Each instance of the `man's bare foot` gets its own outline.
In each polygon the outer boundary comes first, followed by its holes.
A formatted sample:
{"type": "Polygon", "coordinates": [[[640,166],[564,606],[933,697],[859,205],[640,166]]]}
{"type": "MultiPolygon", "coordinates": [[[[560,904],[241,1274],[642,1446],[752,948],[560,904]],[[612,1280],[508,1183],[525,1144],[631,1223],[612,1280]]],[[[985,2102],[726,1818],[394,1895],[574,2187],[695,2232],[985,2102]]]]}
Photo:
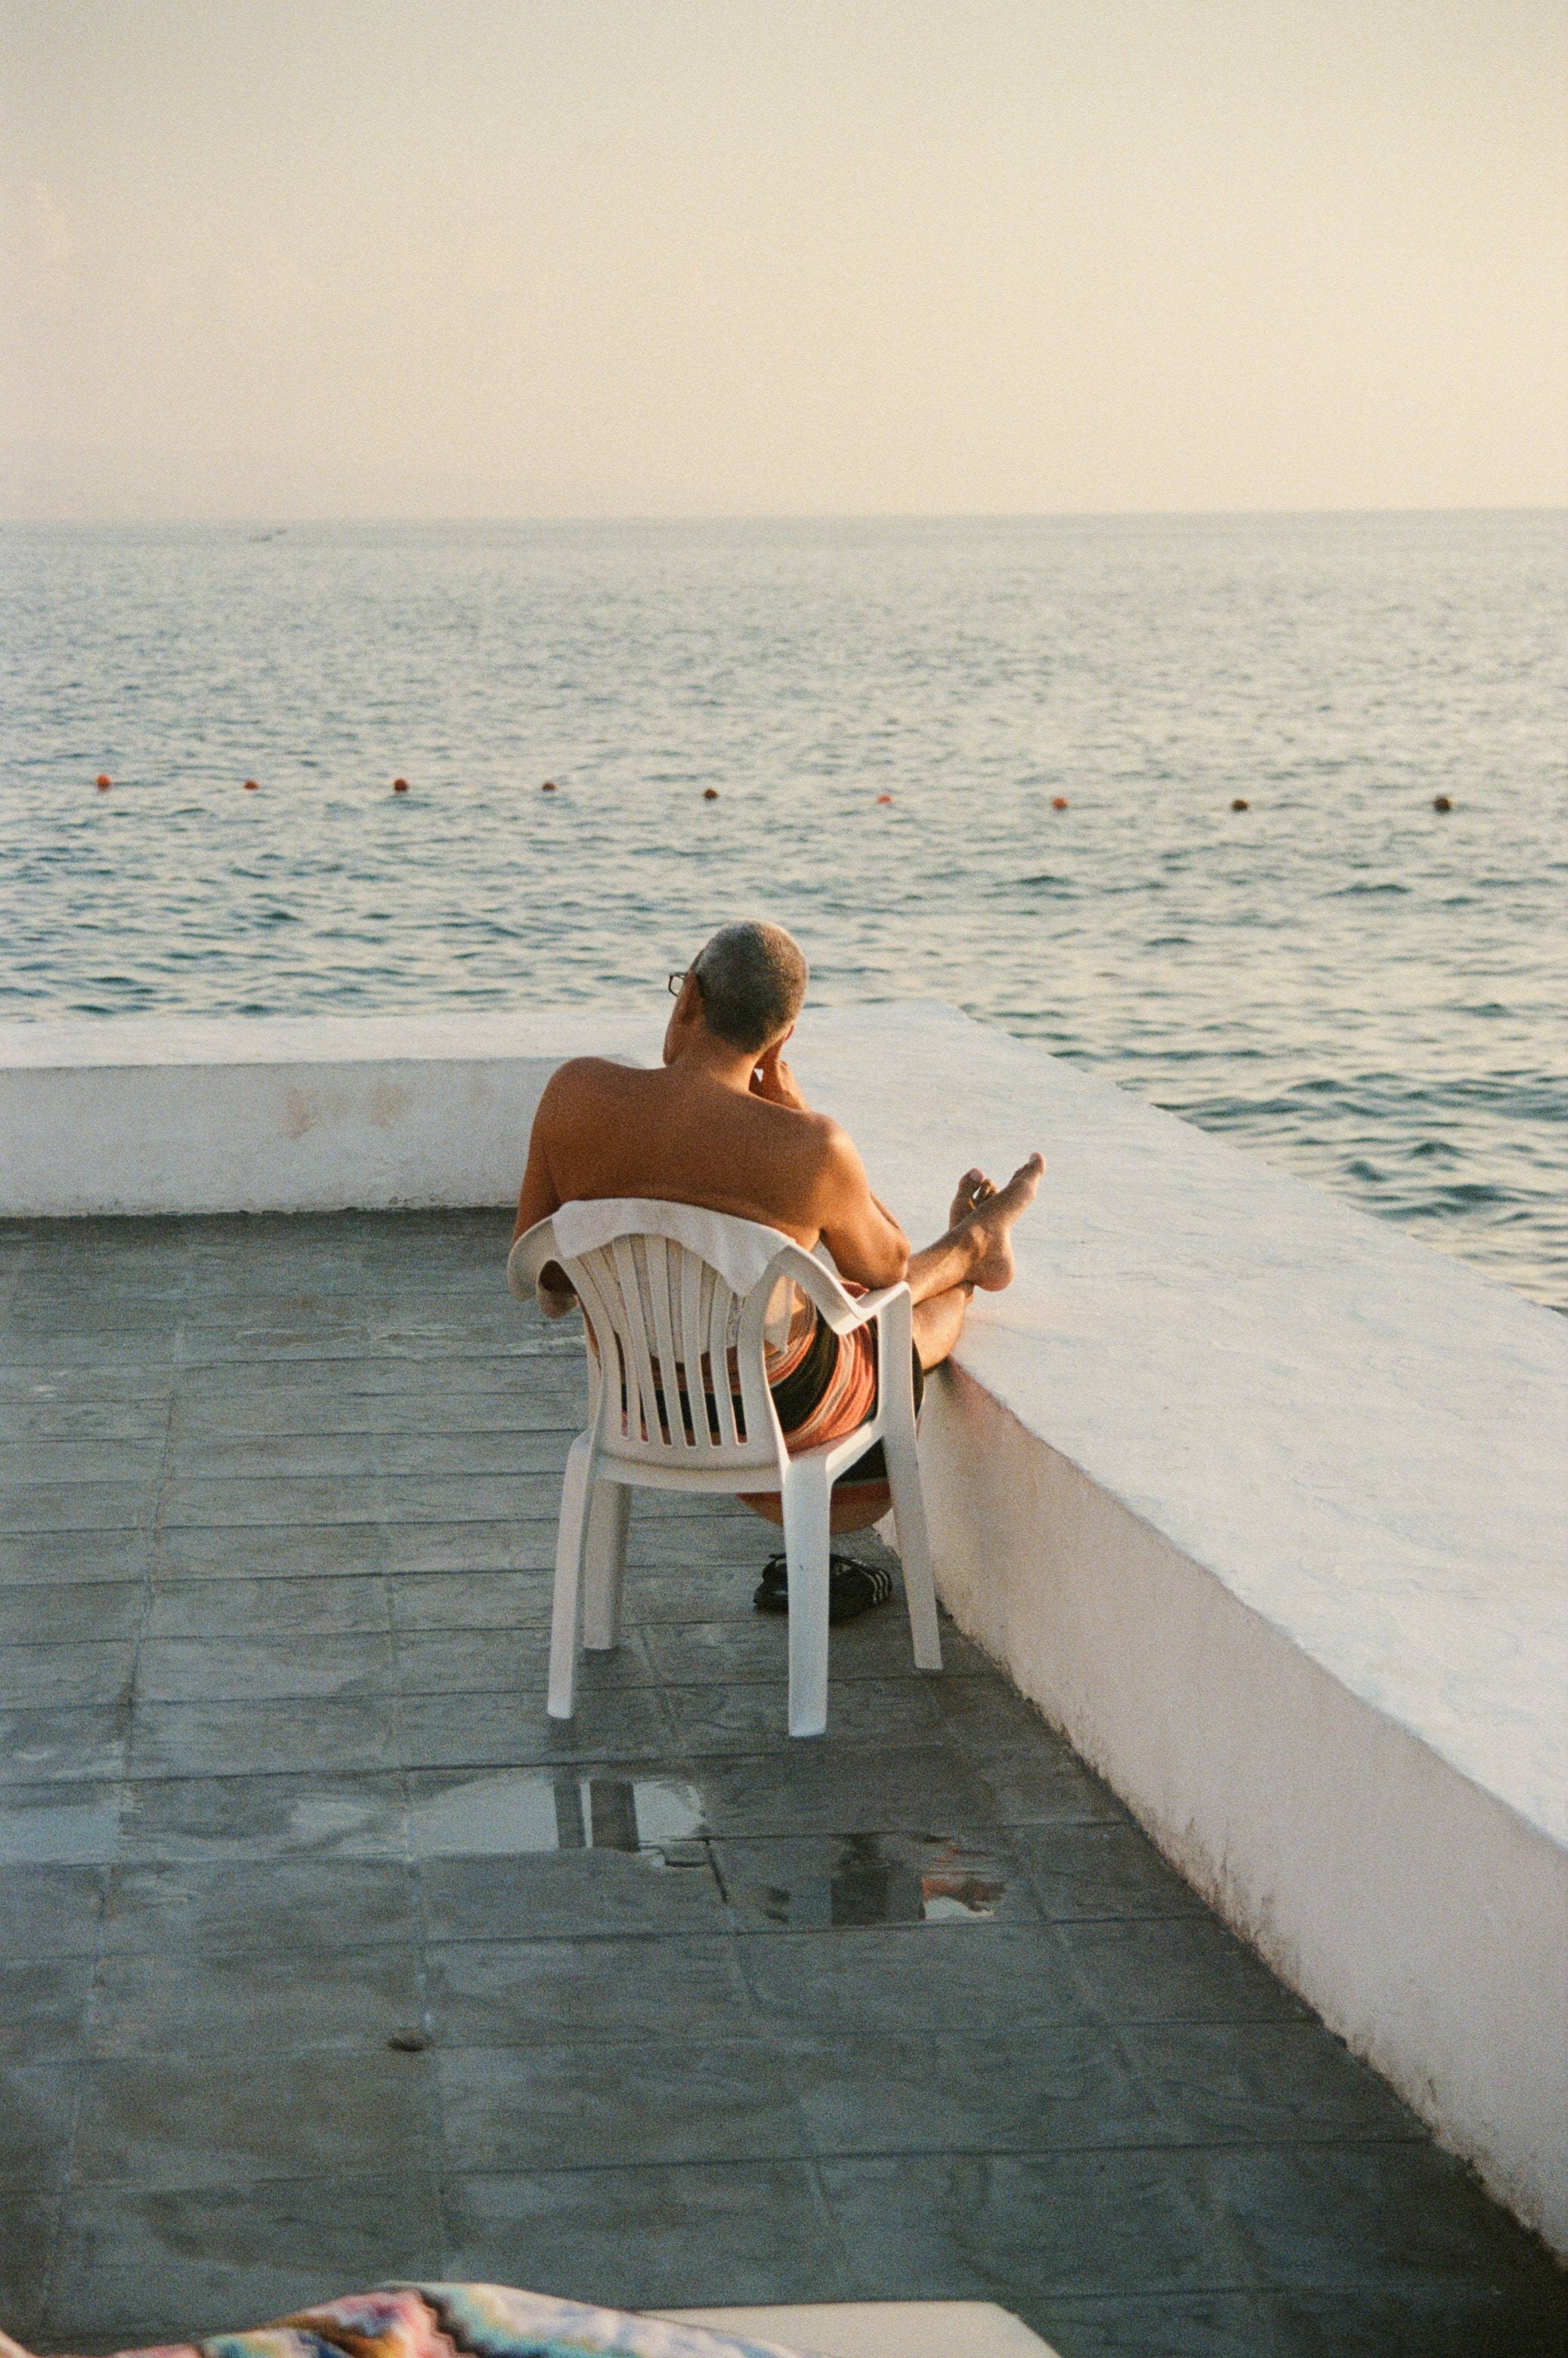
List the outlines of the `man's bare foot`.
{"type": "MultiPolygon", "coordinates": [[[[970,1273],[970,1282],[981,1290],[1000,1291],[1010,1284],[1016,1271],[1010,1233],[1012,1226],[1033,1200],[1045,1168],[1044,1158],[1037,1152],[1032,1155],[1000,1191],[993,1188],[953,1225],[966,1231],[978,1249],[978,1257],[970,1273]]],[[[979,1174],[967,1174],[965,1184],[979,1174]]]]}
{"type": "Polygon", "coordinates": [[[993,1183],[977,1167],[971,1167],[960,1180],[949,1212],[949,1228],[956,1227],[981,1204],[995,1195],[996,1190],[993,1183]]]}

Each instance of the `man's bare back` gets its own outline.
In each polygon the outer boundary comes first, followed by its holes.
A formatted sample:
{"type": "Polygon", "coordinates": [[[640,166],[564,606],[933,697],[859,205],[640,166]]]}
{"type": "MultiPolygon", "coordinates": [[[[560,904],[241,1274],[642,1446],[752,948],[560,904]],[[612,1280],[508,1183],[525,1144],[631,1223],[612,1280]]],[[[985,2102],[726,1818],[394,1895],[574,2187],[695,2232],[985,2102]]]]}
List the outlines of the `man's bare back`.
{"type": "Polygon", "coordinates": [[[744,1033],[721,989],[726,970],[717,962],[704,997],[703,965],[730,935],[776,936],[772,927],[736,927],[717,936],[684,979],[665,1034],[663,1068],[651,1072],[592,1058],[573,1060],[552,1076],[535,1117],[517,1215],[517,1235],[571,1200],[643,1196],[698,1205],[777,1227],[809,1249],[824,1239],[842,1277],[871,1289],[908,1278],[915,1303],[915,1336],[924,1366],[934,1367],[951,1351],[972,1289],[1000,1290],[1013,1274],[1010,1228],[1035,1194],[1044,1163],[1033,1155],[1000,1191],[973,1169],[959,1183],[946,1236],[913,1257],[901,1225],[871,1193],[859,1152],[838,1124],[807,1107],[783,1056],[804,986],[805,964],[789,937],[777,934],[799,963],[800,990],[779,1001],[777,1034],[755,1048],[724,1036],[714,1023],[744,1033]]]}

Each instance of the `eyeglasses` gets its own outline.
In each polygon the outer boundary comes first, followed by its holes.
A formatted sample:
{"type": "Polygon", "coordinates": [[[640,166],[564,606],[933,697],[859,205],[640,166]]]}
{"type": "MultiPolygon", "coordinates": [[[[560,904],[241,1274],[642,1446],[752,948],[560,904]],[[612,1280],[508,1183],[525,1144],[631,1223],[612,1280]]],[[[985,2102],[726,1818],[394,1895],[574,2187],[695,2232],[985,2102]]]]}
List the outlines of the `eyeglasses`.
{"type": "Polygon", "coordinates": [[[687,978],[686,971],[670,973],[667,978],[667,988],[671,997],[678,997],[687,978]]]}

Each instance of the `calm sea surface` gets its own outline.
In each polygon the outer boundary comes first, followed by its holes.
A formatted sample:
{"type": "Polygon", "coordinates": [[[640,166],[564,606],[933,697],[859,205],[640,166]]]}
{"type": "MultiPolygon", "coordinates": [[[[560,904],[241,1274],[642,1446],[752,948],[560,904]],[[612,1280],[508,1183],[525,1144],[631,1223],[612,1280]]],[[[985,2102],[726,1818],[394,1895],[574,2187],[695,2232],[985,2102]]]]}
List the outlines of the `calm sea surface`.
{"type": "Polygon", "coordinates": [[[935,994],[1045,1045],[1397,1222],[1547,1303],[1568,1306],[1563,1057],[1565,828],[1563,618],[1568,535],[1555,514],[1335,518],[473,527],[8,528],[0,533],[0,1015],[353,1011],[650,998],[726,915],[763,912],[799,935],[823,1000],[935,994]]]}

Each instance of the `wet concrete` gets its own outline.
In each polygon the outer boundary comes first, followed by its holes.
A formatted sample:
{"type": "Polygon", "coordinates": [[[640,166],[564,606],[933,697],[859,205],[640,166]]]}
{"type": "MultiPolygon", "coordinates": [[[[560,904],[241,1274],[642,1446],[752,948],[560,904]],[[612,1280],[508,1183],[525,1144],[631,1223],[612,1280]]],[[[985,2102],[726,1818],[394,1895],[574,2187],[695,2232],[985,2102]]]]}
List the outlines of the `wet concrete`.
{"type": "Polygon", "coordinates": [[[543,1714],[550,1562],[560,1464],[583,1411],[579,1346],[506,1299],[501,1217],[456,1215],[0,1224],[0,2324],[42,2350],[97,2350],[254,2322],[312,2298],[398,2276],[477,2276],[633,2307],[946,2296],[1000,2300],[1073,2358],[1087,2353],[1555,2354],[1568,2325],[1563,2279],[1548,2259],[1171,1874],[1112,1797],[947,1624],[943,1677],[914,1674],[899,1604],[834,1634],[830,1736],[793,1747],[784,1734],[784,1628],[750,1605],[773,1535],[742,1510],[644,1499],[633,1516],[626,1644],[587,1666],[579,1719],[564,1730],[543,1714]]]}

